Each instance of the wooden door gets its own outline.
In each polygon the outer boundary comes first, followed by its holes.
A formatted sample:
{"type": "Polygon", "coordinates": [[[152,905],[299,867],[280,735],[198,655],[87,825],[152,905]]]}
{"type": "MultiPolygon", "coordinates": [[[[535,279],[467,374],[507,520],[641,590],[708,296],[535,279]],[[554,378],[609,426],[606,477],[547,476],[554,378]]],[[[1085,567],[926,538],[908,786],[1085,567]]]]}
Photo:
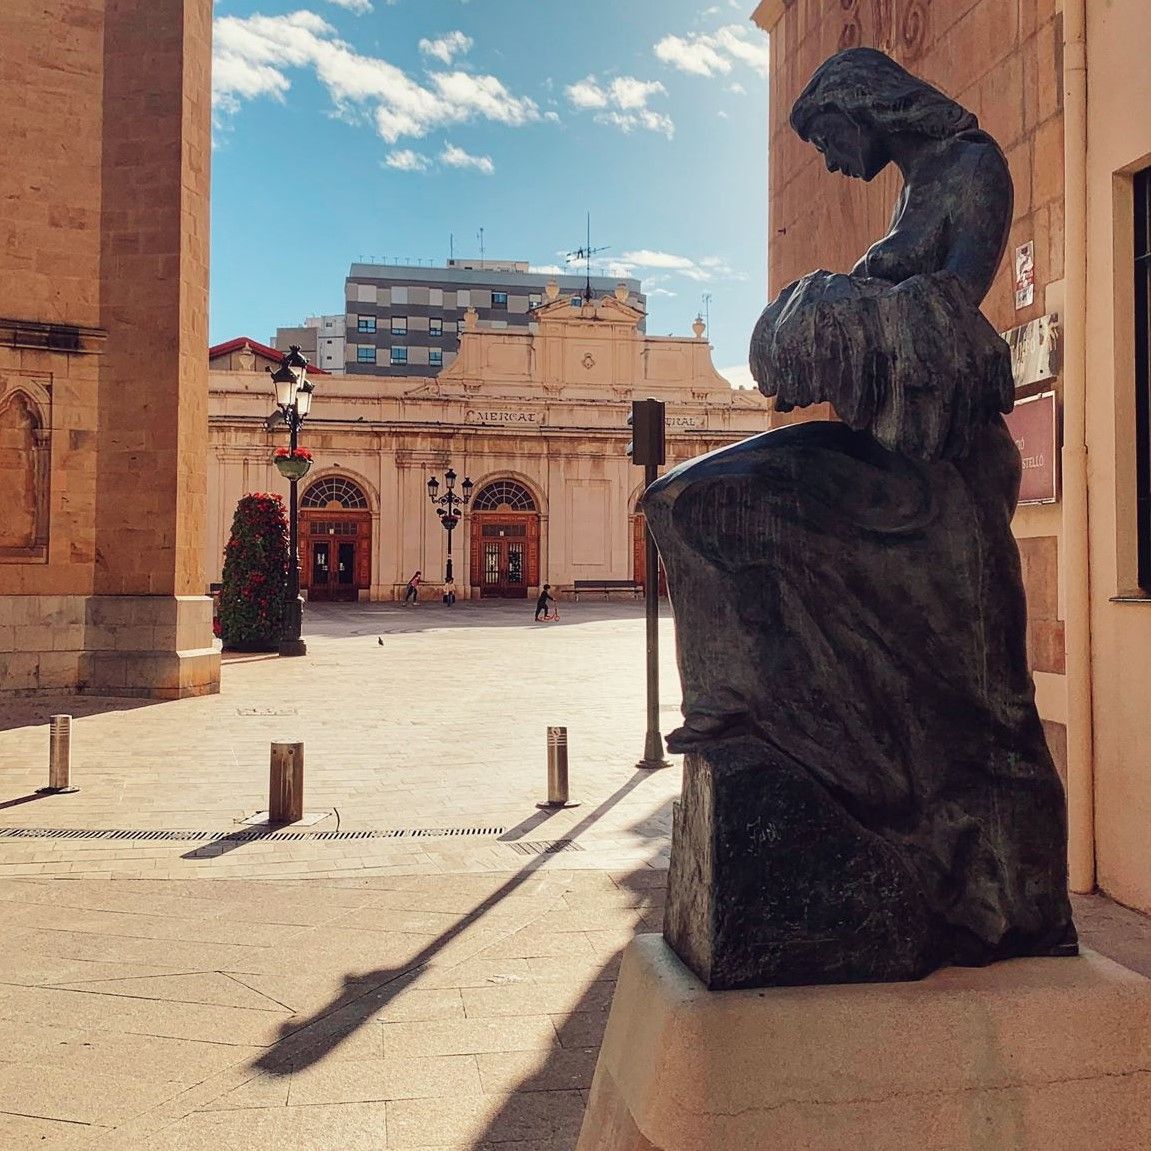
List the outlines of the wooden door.
{"type": "Polygon", "coordinates": [[[472,519],[470,583],[479,588],[483,598],[526,598],[529,586],[537,586],[539,581],[539,520],[536,514],[495,513],[474,515],[472,519]]]}
{"type": "Polygon", "coordinates": [[[301,516],[301,585],[307,588],[309,600],[318,601],[356,601],[361,588],[370,588],[371,562],[371,526],[370,513],[356,514],[326,510],[301,516]]]}

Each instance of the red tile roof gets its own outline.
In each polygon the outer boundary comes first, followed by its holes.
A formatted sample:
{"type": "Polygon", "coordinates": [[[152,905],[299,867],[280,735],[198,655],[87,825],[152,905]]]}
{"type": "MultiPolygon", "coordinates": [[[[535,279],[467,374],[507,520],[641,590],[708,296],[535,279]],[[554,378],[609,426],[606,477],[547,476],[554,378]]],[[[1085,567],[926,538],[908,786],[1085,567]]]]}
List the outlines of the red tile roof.
{"type": "MultiPolygon", "coordinates": [[[[282,359],[284,352],[247,337],[240,337],[212,346],[208,350],[209,361],[242,350],[246,346],[256,354],[277,362],[282,359]]],[[[330,373],[309,363],[308,368],[308,375],[326,375],[330,373]]]]}

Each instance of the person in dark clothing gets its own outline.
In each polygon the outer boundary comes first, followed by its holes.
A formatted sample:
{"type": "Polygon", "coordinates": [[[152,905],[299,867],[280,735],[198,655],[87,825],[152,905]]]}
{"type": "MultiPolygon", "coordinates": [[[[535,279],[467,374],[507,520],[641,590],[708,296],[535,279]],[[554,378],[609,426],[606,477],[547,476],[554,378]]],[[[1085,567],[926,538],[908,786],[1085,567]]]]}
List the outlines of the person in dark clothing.
{"type": "Polygon", "coordinates": [[[539,623],[541,616],[546,620],[549,616],[549,602],[555,604],[555,599],[550,593],[550,584],[544,584],[537,601],[535,612],[535,621],[539,623]]]}

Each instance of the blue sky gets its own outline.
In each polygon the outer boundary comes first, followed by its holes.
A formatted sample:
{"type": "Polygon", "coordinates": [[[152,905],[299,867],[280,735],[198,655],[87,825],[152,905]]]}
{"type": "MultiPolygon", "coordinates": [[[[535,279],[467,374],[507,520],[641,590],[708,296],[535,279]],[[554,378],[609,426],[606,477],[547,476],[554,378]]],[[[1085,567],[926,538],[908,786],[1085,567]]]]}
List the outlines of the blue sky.
{"type": "Polygon", "coordinates": [[[671,0],[559,4],[537,0],[305,0],[215,0],[211,341],[243,335],[266,341],[277,326],[343,310],[343,284],[350,262],[362,260],[444,263],[453,238],[456,257],[478,256],[481,227],[487,258],[529,260],[533,267],[564,269],[564,253],[583,245],[588,211],[598,274],[639,276],[649,295],[649,332],[688,335],[696,313],[709,309],[716,367],[744,383],[748,337],[765,300],[767,39],[748,19],[755,0],[718,0],[710,5],[671,0]]]}

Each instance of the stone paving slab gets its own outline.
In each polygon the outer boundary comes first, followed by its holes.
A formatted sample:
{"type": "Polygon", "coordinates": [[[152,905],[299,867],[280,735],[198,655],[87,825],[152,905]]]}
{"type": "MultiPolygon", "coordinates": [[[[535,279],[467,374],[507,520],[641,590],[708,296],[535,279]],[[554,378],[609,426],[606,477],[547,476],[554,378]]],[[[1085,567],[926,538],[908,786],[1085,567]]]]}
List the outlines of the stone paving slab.
{"type": "MultiPolygon", "coordinates": [[[[680,771],[639,772],[633,763],[643,744],[643,621],[633,605],[570,605],[559,625],[533,625],[530,605],[461,605],[454,608],[312,607],[308,614],[309,655],[303,659],[230,658],[220,696],[164,704],[88,699],[0,701],[0,828],[190,830],[208,833],[200,840],[0,838],[0,1148],[118,1151],[242,1148],[438,1151],[572,1151],[624,945],[634,932],[660,929],[672,806],[680,771]],[[454,837],[226,839],[242,818],[265,806],[268,741],[305,740],[306,806],[333,812],[315,831],[503,827],[502,833],[454,837]],[[74,795],[33,799],[46,774],[48,715],[74,713],[74,795]],[[568,724],[575,810],[537,810],[545,785],[545,727],[568,724]],[[526,845],[566,840],[580,849],[540,855],[526,845]]],[[[1096,898],[1076,900],[1078,919],[1089,945],[1151,976],[1151,925],[1141,916],[1096,898]]],[[[665,730],[676,722],[677,682],[665,623],[663,671],[665,730]]]]}

